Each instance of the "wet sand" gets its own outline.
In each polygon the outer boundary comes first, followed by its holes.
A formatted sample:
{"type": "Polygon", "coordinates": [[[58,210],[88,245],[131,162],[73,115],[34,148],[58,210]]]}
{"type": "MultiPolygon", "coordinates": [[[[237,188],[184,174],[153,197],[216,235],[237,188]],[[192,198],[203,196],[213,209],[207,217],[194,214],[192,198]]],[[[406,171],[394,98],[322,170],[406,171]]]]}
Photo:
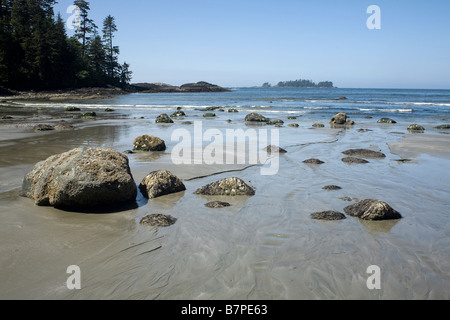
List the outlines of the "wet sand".
{"type": "MultiPolygon", "coordinates": [[[[0,299],[213,299],[217,300],[250,299],[450,299],[450,193],[448,162],[450,136],[431,130],[421,135],[407,133],[404,124],[389,126],[379,125],[370,119],[349,129],[310,129],[313,122],[303,117],[298,128],[280,127],[280,146],[289,152],[280,156],[279,173],[273,176],[261,176],[261,166],[231,165],[173,165],[170,153],[177,143],[170,140],[175,128],[193,130],[193,126],[185,126],[179,121],[172,125],[155,125],[153,117],[137,119],[117,113],[94,120],[73,119],[76,131],[33,133],[32,126],[39,122],[57,122],[67,114],[44,111],[35,117],[11,110],[10,115],[24,119],[3,121],[0,125],[0,299]],[[90,214],[69,212],[34,205],[33,201],[18,196],[23,176],[38,162],[48,157],[80,146],[111,147],[121,151],[131,149],[134,138],[143,134],[151,134],[166,140],[167,152],[129,155],[131,170],[137,185],[149,172],[161,169],[169,170],[185,181],[187,191],[150,200],[138,195],[137,208],[109,214],[90,214]],[[325,222],[312,220],[310,216],[314,211],[341,210],[356,199],[376,198],[387,202],[404,216],[402,220],[379,222],[363,221],[349,217],[342,221],[325,222]],[[231,176],[241,177],[256,189],[256,196],[248,198],[206,197],[194,195],[196,189],[214,181],[231,176]],[[382,150],[388,157],[363,165],[348,165],[342,162],[342,152],[351,148],[370,148],[382,150]],[[139,222],[144,216],[156,212],[168,214],[178,219],[172,227],[158,228],[141,226],[139,222]],[[70,264],[81,267],[81,290],[69,291],[66,286],[67,268],[70,264]],[[381,270],[381,290],[368,290],[366,283],[368,278],[367,267],[377,264],[381,270]],[[209,209],[203,205],[212,200],[227,201],[233,206],[221,209],[209,209]],[[303,160],[317,157],[326,163],[319,166],[306,165],[303,160]],[[321,190],[325,185],[337,185],[343,188],[337,191],[321,190]],[[372,132],[358,133],[359,128],[370,128],[372,132]],[[412,161],[396,161],[405,158],[412,161]]],[[[202,122],[205,129],[248,129],[243,120],[226,123],[226,115],[202,122]]],[[[195,121],[203,119],[194,117],[185,120],[195,121]]]]}

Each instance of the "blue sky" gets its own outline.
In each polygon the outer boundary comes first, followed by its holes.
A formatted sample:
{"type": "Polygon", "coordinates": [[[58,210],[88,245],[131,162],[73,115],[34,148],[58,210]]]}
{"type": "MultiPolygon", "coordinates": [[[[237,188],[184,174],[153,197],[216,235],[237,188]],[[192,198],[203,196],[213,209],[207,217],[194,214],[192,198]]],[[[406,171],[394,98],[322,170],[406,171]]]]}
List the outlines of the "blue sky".
{"type": "MultiPolygon", "coordinates": [[[[109,14],[115,17],[118,30],[114,43],[121,48],[120,60],[130,63],[134,74],[132,82],[163,82],[178,85],[189,82],[206,81],[224,86],[253,86],[268,82],[275,84],[281,80],[310,79],[316,82],[330,80],[338,87],[357,88],[435,88],[450,89],[450,0],[417,0],[276,0],[238,0],[169,0],[159,1],[137,0],[90,0],[90,16],[101,29],[103,19],[109,14]],[[381,10],[381,30],[369,30],[365,24],[370,15],[366,12],[369,5],[378,5],[381,10]]],[[[66,10],[73,0],[60,0],[55,9],[65,20],[70,17],[66,10]]]]}

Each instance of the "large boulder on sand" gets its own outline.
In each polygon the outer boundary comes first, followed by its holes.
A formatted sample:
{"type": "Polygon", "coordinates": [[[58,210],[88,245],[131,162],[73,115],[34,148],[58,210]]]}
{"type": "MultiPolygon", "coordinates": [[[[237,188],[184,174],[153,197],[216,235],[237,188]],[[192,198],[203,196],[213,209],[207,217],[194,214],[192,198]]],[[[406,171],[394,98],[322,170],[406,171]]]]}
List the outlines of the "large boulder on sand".
{"type": "Polygon", "coordinates": [[[393,220],[402,218],[401,214],[395,210],[391,207],[385,202],[380,201],[371,199],[367,199],[361,201],[356,204],[346,207],[344,210],[348,215],[359,218],[365,220],[393,220]]]}
{"type": "Polygon", "coordinates": [[[174,123],[174,121],[166,114],[162,114],[156,118],[156,123],[174,123]]]}
{"type": "Polygon", "coordinates": [[[32,198],[38,206],[51,206],[59,208],[65,208],[84,209],[102,207],[109,207],[120,204],[125,204],[136,200],[137,188],[129,167],[128,158],[122,153],[112,149],[77,148],[65,153],[53,156],[37,164],[24,178],[21,196],[32,198]]]}
{"type": "Polygon", "coordinates": [[[151,199],[165,195],[181,192],[186,190],[185,186],[181,180],[170,172],[166,170],[160,170],[152,172],[144,178],[139,186],[140,190],[145,197],[151,199]]]}
{"type": "Polygon", "coordinates": [[[133,145],[134,149],[134,151],[164,151],[166,150],[166,146],[164,140],[160,139],[160,138],[149,135],[142,135],[144,136],[137,137],[134,141],[133,145]]]}
{"type": "Polygon", "coordinates": [[[195,191],[195,194],[203,195],[220,196],[251,196],[255,195],[255,190],[244,182],[245,181],[235,177],[227,178],[207,185],[195,191]]]}

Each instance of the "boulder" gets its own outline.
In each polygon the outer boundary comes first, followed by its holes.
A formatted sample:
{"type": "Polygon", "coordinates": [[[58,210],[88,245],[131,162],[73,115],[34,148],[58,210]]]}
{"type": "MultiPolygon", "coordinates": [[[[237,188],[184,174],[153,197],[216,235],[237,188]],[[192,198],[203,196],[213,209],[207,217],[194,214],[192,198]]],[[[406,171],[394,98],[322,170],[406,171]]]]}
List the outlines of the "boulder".
{"type": "Polygon", "coordinates": [[[160,139],[160,138],[149,135],[142,135],[144,136],[137,137],[134,141],[133,146],[134,144],[134,151],[164,151],[166,150],[166,146],[164,140],[160,139]]]}
{"type": "Polygon", "coordinates": [[[287,126],[294,128],[299,128],[299,124],[290,124],[287,126]]]}
{"type": "Polygon", "coordinates": [[[139,188],[144,197],[151,199],[170,194],[175,193],[181,192],[186,190],[185,186],[181,180],[170,172],[166,170],[160,170],[152,172],[143,179],[139,186],[139,188]]]}
{"type": "Polygon", "coordinates": [[[162,114],[156,118],[156,123],[174,123],[174,121],[166,114],[162,114]]]}
{"type": "Polygon", "coordinates": [[[385,202],[380,201],[371,199],[367,199],[359,202],[353,205],[346,207],[344,210],[348,215],[359,218],[365,220],[393,220],[402,218],[401,214],[395,210],[385,202]]]}
{"type": "Polygon", "coordinates": [[[269,119],[265,117],[260,114],[256,113],[250,113],[245,117],[245,121],[250,122],[268,122],[269,120],[269,119]]]}
{"type": "Polygon", "coordinates": [[[195,194],[201,195],[220,196],[220,195],[227,196],[251,196],[255,195],[255,190],[247,184],[242,180],[233,176],[232,178],[227,178],[207,185],[195,191],[195,194]]]}
{"type": "Polygon", "coordinates": [[[240,112],[236,109],[232,108],[227,111],[230,113],[236,113],[240,112]]]}
{"type": "Polygon", "coordinates": [[[317,220],[324,220],[331,221],[342,220],[346,219],[346,216],[343,214],[339,212],[335,211],[325,211],[323,212],[318,212],[311,215],[311,218],[317,220]]]}
{"type": "Polygon", "coordinates": [[[378,159],[384,158],[387,156],[386,155],[380,152],[367,149],[349,149],[351,150],[344,151],[343,154],[349,156],[354,157],[367,158],[371,159],[375,159],[380,158],[378,159]]]}
{"type": "Polygon", "coordinates": [[[81,109],[77,107],[67,107],[66,110],[68,112],[74,112],[81,111],[81,109]]]}
{"type": "Polygon", "coordinates": [[[408,126],[407,130],[409,131],[416,132],[424,132],[425,130],[425,128],[424,127],[417,124],[410,124],[412,125],[408,126]]]}
{"type": "Polygon", "coordinates": [[[396,124],[397,122],[392,119],[388,118],[383,118],[379,120],[378,119],[378,123],[396,124]]]}
{"type": "Polygon", "coordinates": [[[89,209],[99,207],[108,207],[120,204],[125,204],[136,200],[137,188],[129,167],[128,158],[122,153],[112,149],[104,148],[100,149],[90,148],[77,148],[65,153],[53,156],[37,164],[24,178],[21,195],[33,199],[38,206],[51,206],[59,208],[89,209]]]}
{"type": "Polygon", "coordinates": [[[266,119],[268,120],[267,123],[269,125],[283,125],[284,123],[285,122],[280,119],[266,119]]]}
{"type": "Polygon", "coordinates": [[[445,125],[441,125],[434,127],[437,129],[441,130],[445,130],[450,129],[450,124],[443,124],[445,125]]]}
{"type": "Polygon", "coordinates": [[[163,227],[167,227],[172,225],[176,223],[177,219],[169,215],[159,214],[160,213],[156,213],[147,216],[142,219],[141,218],[140,224],[146,226],[163,227]]]}
{"type": "Polygon", "coordinates": [[[325,126],[325,125],[320,123],[316,123],[312,125],[312,127],[317,128],[324,128],[325,126]]]}
{"type": "Polygon", "coordinates": [[[345,125],[347,121],[347,117],[346,113],[338,113],[331,119],[330,124],[335,125],[345,125]]]}
{"type": "Polygon", "coordinates": [[[89,118],[93,118],[97,117],[97,116],[96,112],[86,112],[81,115],[83,117],[89,118]]]}
{"type": "Polygon", "coordinates": [[[206,113],[202,116],[206,118],[211,118],[216,117],[216,114],[214,113],[206,113]]]}

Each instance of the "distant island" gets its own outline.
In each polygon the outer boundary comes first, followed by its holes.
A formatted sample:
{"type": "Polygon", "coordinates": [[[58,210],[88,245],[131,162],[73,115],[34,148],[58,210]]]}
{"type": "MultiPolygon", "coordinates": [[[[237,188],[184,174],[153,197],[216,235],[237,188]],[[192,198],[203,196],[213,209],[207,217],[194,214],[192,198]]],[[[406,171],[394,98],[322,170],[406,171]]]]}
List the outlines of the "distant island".
{"type": "MultiPolygon", "coordinates": [[[[306,80],[300,79],[299,80],[289,81],[282,81],[278,83],[275,87],[284,88],[334,88],[334,86],[333,82],[329,81],[324,81],[317,83],[314,82],[310,80],[306,80]]],[[[262,85],[262,88],[270,88],[273,86],[269,83],[267,82],[262,85]]]]}

